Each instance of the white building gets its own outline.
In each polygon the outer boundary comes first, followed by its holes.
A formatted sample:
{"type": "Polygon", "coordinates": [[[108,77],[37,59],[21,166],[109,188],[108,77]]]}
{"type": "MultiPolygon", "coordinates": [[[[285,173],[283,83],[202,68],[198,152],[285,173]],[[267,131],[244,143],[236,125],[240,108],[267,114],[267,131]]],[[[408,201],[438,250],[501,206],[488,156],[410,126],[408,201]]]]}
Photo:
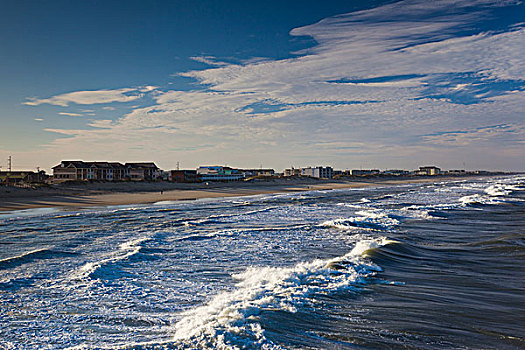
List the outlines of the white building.
{"type": "Polygon", "coordinates": [[[432,176],[434,175],[438,175],[441,173],[441,169],[437,167],[433,166],[422,166],[424,167],[419,167],[419,170],[417,171],[416,172],[417,175],[424,175],[422,176],[428,175],[432,176]]]}
{"type": "Polygon", "coordinates": [[[287,177],[290,176],[300,176],[301,174],[301,169],[297,169],[292,167],[284,170],[283,176],[287,177]]]}
{"type": "Polygon", "coordinates": [[[313,167],[302,168],[301,171],[301,175],[304,176],[308,176],[318,178],[325,178],[329,179],[333,178],[333,168],[329,167],[316,166],[318,167],[313,167]]]}

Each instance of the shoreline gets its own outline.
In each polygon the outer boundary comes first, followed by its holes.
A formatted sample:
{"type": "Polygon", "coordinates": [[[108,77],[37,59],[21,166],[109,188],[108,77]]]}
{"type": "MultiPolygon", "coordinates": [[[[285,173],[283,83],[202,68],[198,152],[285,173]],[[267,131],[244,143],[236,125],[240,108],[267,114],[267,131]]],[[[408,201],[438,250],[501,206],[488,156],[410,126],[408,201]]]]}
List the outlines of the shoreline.
{"type": "Polygon", "coordinates": [[[348,188],[360,188],[378,186],[391,186],[418,183],[427,183],[456,180],[458,181],[481,177],[480,176],[440,177],[410,178],[401,178],[345,180],[317,180],[307,179],[246,183],[233,182],[227,183],[211,183],[207,185],[202,183],[192,184],[160,183],[140,184],[126,184],[128,191],[123,190],[122,184],[98,184],[74,185],[69,187],[38,190],[17,189],[13,192],[5,189],[0,195],[0,213],[42,208],[52,208],[76,210],[91,207],[99,207],[119,205],[150,204],[166,201],[174,201],[195,200],[207,198],[215,198],[238,197],[264,194],[281,193],[290,193],[317,190],[326,190],[348,188]],[[129,186],[136,187],[129,191],[129,186]]]}

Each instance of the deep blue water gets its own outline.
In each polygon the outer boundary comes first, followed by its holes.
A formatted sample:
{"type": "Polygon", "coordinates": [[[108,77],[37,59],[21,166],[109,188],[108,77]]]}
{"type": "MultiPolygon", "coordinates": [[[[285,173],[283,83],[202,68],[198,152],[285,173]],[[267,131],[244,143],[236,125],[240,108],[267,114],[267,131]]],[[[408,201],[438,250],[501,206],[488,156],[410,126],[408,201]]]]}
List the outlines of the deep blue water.
{"type": "Polygon", "coordinates": [[[41,210],[0,214],[0,348],[15,349],[183,348],[328,349],[517,349],[525,347],[525,176],[507,176],[387,187],[335,190],[168,203],[144,206],[100,208],[77,211],[41,210]]]}

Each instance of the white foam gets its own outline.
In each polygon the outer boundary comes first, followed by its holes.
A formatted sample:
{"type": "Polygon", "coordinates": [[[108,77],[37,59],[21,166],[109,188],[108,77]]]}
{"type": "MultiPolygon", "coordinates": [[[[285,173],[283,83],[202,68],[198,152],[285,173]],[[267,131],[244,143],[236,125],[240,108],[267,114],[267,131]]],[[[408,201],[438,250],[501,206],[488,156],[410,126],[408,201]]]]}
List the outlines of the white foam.
{"type": "Polygon", "coordinates": [[[265,338],[264,331],[258,322],[261,311],[268,309],[296,312],[297,308],[306,303],[311,302],[311,297],[318,293],[326,294],[346,289],[358,289],[356,284],[365,283],[364,279],[382,270],[377,266],[359,258],[367,252],[393,242],[384,237],[376,239],[370,239],[357,242],[351,252],[344,256],[326,260],[315,260],[311,262],[300,263],[292,267],[251,267],[242,273],[232,276],[238,281],[234,290],[221,293],[212,298],[207,304],[186,312],[175,326],[174,340],[198,348],[241,348],[259,346],[264,344],[264,348],[279,348],[265,338]]]}
{"type": "Polygon", "coordinates": [[[141,243],[150,239],[151,238],[148,236],[137,238],[121,243],[118,250],[109,254],[109,255],[102,259],[92,262],[86,263],[71,274],[70,279],[73,280],[81,280],[89,278],[97,269],[109,263],[113,263],[119,261],[124,260],[136,254],[140,251],[141,247],[141,243]]]}
{"type": "Polygon", "coordinates": [[[355,213],[359,216],[347,218],[340,218],[338,219],[325,221],[319,226],[329,227],[333,227],[344,230],[388,230],[395,226],[399,225],[399,220],[388,216],[386,212],[381,210],[374,211],[368,210],[362,210],[355,213]]]}
{"type": "Polygon", "coordinates": [[[432,220],[437,219],[433,216],[429,214],[431,210],[427,208],[423,208],[415,206],[408,206],[410,207],[405,207],[400,209],[404,216],[415,219],[419,219],[432,220]]]}
{"type": "Polygon", "coordinates": [[[473,204],[477,204],[490,205],[499,204],[505,202],[505,200],[503,199],[488,196],[477,194],[465,196],[459,198],[459,202],[464,206],[467,206],[473,204]]]}
{"type": "Polygon", "coordinates": [[[503,185],[492,185],[490,186],[484,190],[484,192],[491,196],[505,196],[511,193],[512,192],[503,185]]]}
{"type": "Polygon", "coordinates": [[[360,209],[364,208],[364,205],[360,205],[347,203],[338,203],[337,206],[342,206],[350,208],[360,209]]]}
{"type": "Polygon", "coordinates": [[[0,263],[6,263],[14,260],[18,260],[23,258],[40,252],[47,251],[51,248],[49,247],[44,247],[46,248],[36,249],[31,251],[25,252],[21,254],[14,256],[2,259],[0,259],[0,263]]]}

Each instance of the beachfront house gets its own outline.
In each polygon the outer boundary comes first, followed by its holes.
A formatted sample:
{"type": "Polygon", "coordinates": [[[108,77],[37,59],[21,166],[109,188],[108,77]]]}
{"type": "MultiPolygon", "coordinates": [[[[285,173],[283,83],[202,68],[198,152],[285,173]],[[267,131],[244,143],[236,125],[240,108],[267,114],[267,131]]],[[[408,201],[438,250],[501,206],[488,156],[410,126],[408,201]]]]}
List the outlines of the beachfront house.
{"type": "Polygon", "coordinates": [[[125,163],[128,173],[129,178],[133,181],[151,181],[155,180],[159,177],[160,173],[160,169],[152,162],[140,162],[138,163],[125,163]]]}
{"type": "Polygon", "coordinates": [[[124,165],[118,162],[109,162],[103,161],[87,162],[76,160],[72,161],[63,161],[58,165],[52,168],[53,172],[53,182],[74,181],[74,180],[81,181],[95,180],[98,181],[115,181],[132,180],[137,181],[152,180],[156,179],[160,169],[153,163],[127,163],[124,165]]]}
{"type": "Polygon", "coordinates": [[[245,174],[246,177],[263,176],[263,177],[267,176],[267,177],[276,175],[274,169],[264,169],[260,168],[262,169],[240,169],[241,172],[245,174]]]}
{"type": "Polygon", "coordinates": [[[200,177],[202,181],[237,181],[241,180],[245,178],[245,174],[239,169],[235,169],[230,167],[224,166],[202,166],[197,169],[197,173],[200,177]]]}
{"type": "Polygon", "coordinates": [[[43,183],[48,180],[49,176],[45,174],[44,170],[36,172],[32,171],[0,171],[0,183],[6,184],[23,183],[43,183]]]}
{"type": "Polygon", "coordinates": [[[61,182],[71,180],[76,180],[83,181],[88,180],[111,181],[118,181],[126,179],[127,175],[127,170],[125,166],[117,162],[87,162],[75,160],[76,161],[63,161],[58,165],[52,168],[53,172],[53,182],[61,182]]]}

